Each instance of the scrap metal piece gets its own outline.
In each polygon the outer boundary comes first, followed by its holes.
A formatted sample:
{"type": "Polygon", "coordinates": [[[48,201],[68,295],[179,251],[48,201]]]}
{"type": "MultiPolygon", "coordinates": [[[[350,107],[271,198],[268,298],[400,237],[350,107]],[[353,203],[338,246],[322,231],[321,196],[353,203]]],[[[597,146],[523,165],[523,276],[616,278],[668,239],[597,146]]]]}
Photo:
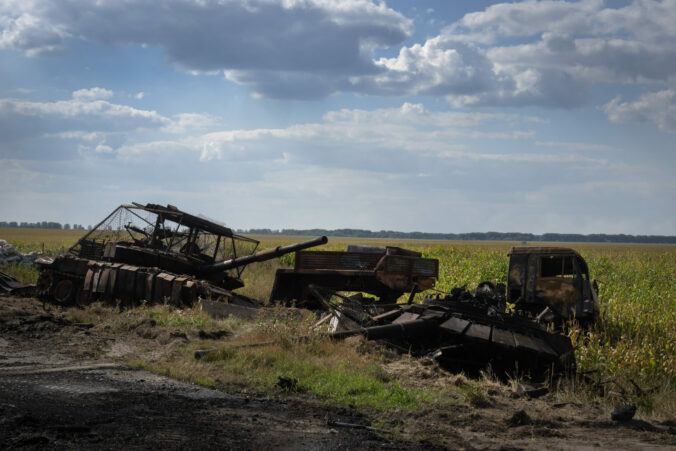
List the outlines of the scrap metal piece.
{"type": "Polygon", "coordinates": [[[17,279],[10,275],[0,271],[0,295],[24,295],[31,294],[35,287],[34,285],[27,285],[22,283],[17,279]]]}

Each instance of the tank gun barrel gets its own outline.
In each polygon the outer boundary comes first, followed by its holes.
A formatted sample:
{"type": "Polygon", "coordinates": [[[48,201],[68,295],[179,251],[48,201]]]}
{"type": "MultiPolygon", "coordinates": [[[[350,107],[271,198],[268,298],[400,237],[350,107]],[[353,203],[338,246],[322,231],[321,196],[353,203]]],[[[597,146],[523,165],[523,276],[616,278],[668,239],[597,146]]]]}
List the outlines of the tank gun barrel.
{"type": "Polygon", "coordinates": [[[211,273],[228,270],[255,262],[259,262],[272,259],[288,253],[294,252],[327,243],[328,239],[325,235],[317,238],[307,241],[284,246],[279,246],[249,255],[228,260],[216,263],[203,267],[203,271],[207,273],[211,273]]]}

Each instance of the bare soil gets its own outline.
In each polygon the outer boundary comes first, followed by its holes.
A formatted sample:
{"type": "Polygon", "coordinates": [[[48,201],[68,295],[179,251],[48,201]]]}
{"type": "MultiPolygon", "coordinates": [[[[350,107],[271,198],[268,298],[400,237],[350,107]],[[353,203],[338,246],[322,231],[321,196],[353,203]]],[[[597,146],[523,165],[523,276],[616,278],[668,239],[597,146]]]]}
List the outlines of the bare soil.
{"type": "MultiPolygon", "coordinates": [[[[67,321],[57,310],[43,308],[41,303],[33,299],[0,297],[0,448],[55,449],[179,449],[436,449],[673,449],[676,445],[676,424],[672,421],[637,419],[626,422],[613,422],[608,407],[562,401],[551,394],[535,399],[517,395],[504,385],[485,383],[487,393],[482,403],[473,406],[461,397],[448,408],[378,414],[340,406],[326,406],[308,396],[282,393],[274,397],[239,392],[229,393],[188,384],[124,365],[132,358],[151,359],[170,352],[188,339],[184,334],[143,332],[143,327],[122,333],[99,327],[67,321]],[[347,427],[343,424],[359,425],[363,427],[347,427]]],[[[403,360],[389,363],[386,370],[406,384],[466,384],[464,377],[448,374],[429,362],[403,360]]]]}

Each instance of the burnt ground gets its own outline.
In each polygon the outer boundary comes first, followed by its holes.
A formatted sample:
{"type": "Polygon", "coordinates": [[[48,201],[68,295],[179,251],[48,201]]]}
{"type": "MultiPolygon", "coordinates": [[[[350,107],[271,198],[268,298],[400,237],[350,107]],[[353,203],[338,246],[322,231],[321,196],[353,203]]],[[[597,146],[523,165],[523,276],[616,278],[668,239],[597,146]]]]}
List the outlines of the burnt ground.
{"type": "MultiPolygon", "coordinates": [[[[35,300],[19,298],[0,298],[0,448],[55,449],[186,449],[430,449],[447,447],[453,449],[673,449],[676,445],[676,426],[673,422],[638,419],[623,423],[611,422],[608,408],[558,400],[550,395],[535,399],[516,396],[503,386],[489,388],[485,405],[475,406],[460,403],[443,409],[430,409],[413,412],[392,412],[382,415],[360,413],[355,409],[327,406],[302,396],[281,394],[273,398],[243,393],[231,394],[180,382],[167,377],[124,366],[131,352],[155,352],[144,338],[66,321],[52,311],[47,311],[35,300]],[[342,427],[334,422],[377,426],[376,430],[342,427]]],[[[433,367],[394,362],[388,369],[404,380],[416,379],[421,383],[453,383],[454,378],[433,367]]],[[[167,336],[159,349],[172,349],[172,336],[167,336]]]]}

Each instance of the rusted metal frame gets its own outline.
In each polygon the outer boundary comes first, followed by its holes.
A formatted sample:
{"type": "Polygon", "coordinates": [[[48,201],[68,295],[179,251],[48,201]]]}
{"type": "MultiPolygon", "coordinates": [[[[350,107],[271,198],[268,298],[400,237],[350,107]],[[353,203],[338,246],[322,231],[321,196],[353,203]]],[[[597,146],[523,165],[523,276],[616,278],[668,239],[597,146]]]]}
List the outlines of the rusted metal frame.
{"type": "Polygon", "coordinates": [[[589,282],[588,275],[586,281],[583,276],[582,269],[578,261],[582,258],[571,254],[573,268],[575,272],[574,285],[578,292],[578,297],[575,303],[575,316],[583,311],[583,304],[585,296],[585,281],[588,286],[589,282]]]}
{"type": "Polygon", "coordinates": [[[229,235],[234,239],[250,242],[256,243],[256,248],[260,242],[261,241],[242,235],[232,233],[234,234],[229,235]]]}
{"type": "Polygon", "coordinates": [[[127,211],[128,211],[140,219],[145,222],[150,226],[153,227],[153,225],[151,222],[139,215],[134,211],[132,210],[136,209],[131,207],[126,207],[127,211]]]}
{"type": "Polygon", "coordinates": [[[125,228],[125,229],[135,243],[136,240],[130,230],[126,225],[125,228]]]}
{"type": "MultiPolygon", "coordinates": [[[[349,314],[341,306],[333,304],[325,299],[323,295],[319,290],[321,288],[327,291],[329,291],[331,296],[336,296],[341,298],[344,300],[348,300],[349,298],[339,294],[333,290],[317,286],[311,283],[308,287],[313,294],[320,300],[329,311],[337,311],[350,320],[358,324],[361,322],[349,314]]],[[[338,321],[343,327],[348,327],[344,321],[340,317],[336,316],[338,321]]],[[[362,312],[369,318],[369,322],[373,318],[365,312],[362,312]]]]}
{"type": "Polygon", "coordinates": [[[83,237],[79,240],[70,248],[69,247],[68,253],[72,253],[70,252],[79,244],[84,241],[93,233],[103,224],[122,208],[127,208],[127,206],[121,205],[123,206],[119,206],[104,219],[100,222],[90,231],[83,237]]]}
{"type": "Polygon", "coordinates": [[[151,247],[157,247],[158,245],[161,241],[159,238],[159,234],[160,226],[164,227],[164,219],[162,214],[160,213],[156,213],[157,215],[153,232],[151,240],[151,247]]]}
{"type": "MultiPolygon", "coordinates": [[[[238,240],[255,243],[254,248],[252,251],[252,254],[255,253],[260,243],[260,241],[247,237],[240,235],[232,234],[231,238],[232,242],[232,246],[234,258],[237,258],[237,250],[235,241],[238,240]]],[[[240,278],[245,269],[247,265],[242,266],[244,267],[236,267],[236,271],[238,275],[238,278],[240,278]]]]}
{"type": "Polygon", "coordinates": [[[324,298],[323,294],[319,292],[319,287],[313,284],[309,284],[308,288],[320,301],[329,311],[336,310],[338,310],[324,298]]]}
{"type": "MultiPolygon", "coordinates": [[[[176,227],[169,240],[167,249],[169,250],[173,247],[174,243],[174,237],[178,235],[177,234],[178,230],[182,224],[183,216],[182,214],[177,222],[176,220],[176,227]]],[[[190,233],[188,239],[188,244],[190,244],[190,233]]],[[[192,232],[192,227],[190,229],[192,232]]]]}
{"type": "Polygon", "coordinates": [[[186,243],[190,243],[191,242],[193,233],[195,233],[195,229],[191,227],[190,226],[188,236],[186,240],[186,243]]]}
{"type": "MultiPolygon", "coordinates": [[[[325,287],[321,287],[311,283],[308,287],[314,294],[324,300],[323,295],[319,291],[319,289],[325,290],[330,292],[331,296],[336,296],[347,302],[355,302],[348,297],[341,294],[334,290],[325,287]]],[[[341,307],[335,305],[330,303],[329,301],[325,301],[325,303],[328,307],[342,312],[341,307]]],[[[368,313],[364,312],[371,320],[372,318],[368,313]]]]}
{"type": "Polygon", "coordinates": [[[418,291],[418,285],[417,281],[414,281],[413,286],[413,288],[410,293],[409,297],[407,301],[407,304],[412,304],[414,298],[418,291]]]}
{"type": "Polygon", "coordinates": [[[218,235],[217,238],[215,247],[213,255],[213,260],[216,261],[217,253],[219,248],[222,235],[218,235]]]}
{"type": "MultiPolygon", "coordinates": [[[[237,252],[234,234],[231,238],[232,248],[233,254],[233,258],[237,258],[237,252]]],[[[237,277],[240,278],[246,266],[242,267],[244,268],[236,267],[235,269],[237,273],[237,277]]]]}

